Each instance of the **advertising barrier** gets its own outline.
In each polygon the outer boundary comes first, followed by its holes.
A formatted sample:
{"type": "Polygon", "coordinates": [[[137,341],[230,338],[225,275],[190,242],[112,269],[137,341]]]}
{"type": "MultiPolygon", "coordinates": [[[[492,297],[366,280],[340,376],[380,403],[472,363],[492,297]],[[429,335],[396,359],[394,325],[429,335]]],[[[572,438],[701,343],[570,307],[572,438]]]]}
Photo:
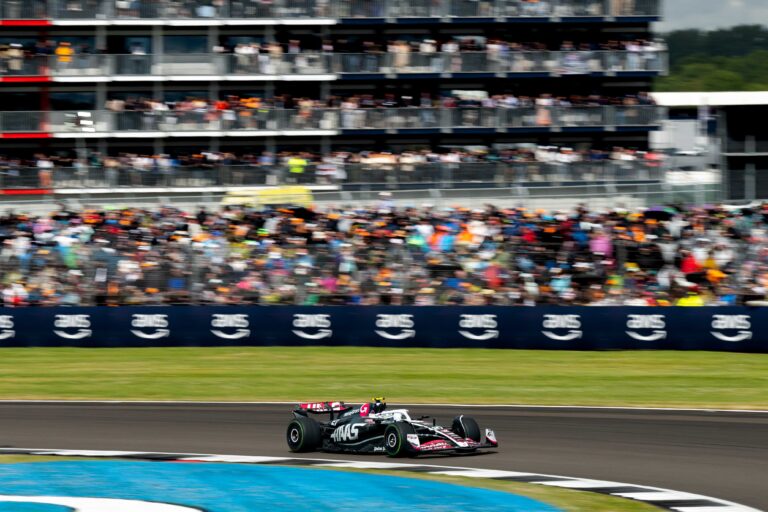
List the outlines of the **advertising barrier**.
{"type": "Polygon", "coordinates": [[[58,346],[103,347],[325,345],[457,348],[461,347],[592,350],[626,349],[712,350],[768,353],[768,309],[740,307],[714,308],[572,307],[295,307],[286,306],[258,307],[179,306],[159,307],[3,308],[0,312],[0,346],[58,346]]]}

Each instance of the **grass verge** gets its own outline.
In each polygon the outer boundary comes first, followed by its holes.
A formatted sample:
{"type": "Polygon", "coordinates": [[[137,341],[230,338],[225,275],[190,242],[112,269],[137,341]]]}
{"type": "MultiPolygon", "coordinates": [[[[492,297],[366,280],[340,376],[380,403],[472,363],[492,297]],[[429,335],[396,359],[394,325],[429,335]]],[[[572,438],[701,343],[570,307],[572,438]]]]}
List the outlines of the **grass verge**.
{"type": "Polygon", "coordinates": [[[77,349],[73,348],[2,348],[0,363],[0,399],[190,400],[230,401],[367,400],[373,395],[382,395],[395,402],[632,406],[768,409],[768,354],[652,351],[596,352],[453,349],[385,349],[354,347],[262,347],[240,348],[212,348],[77,349]]]}

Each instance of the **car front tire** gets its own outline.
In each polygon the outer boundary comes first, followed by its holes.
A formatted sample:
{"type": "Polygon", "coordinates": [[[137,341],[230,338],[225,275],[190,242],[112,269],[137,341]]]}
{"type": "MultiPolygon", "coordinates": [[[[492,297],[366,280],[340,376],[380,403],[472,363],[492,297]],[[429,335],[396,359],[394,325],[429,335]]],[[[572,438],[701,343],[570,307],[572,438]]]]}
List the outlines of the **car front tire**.
{"type": "Polygon", "coordinates": [[[481,432],[478,424],[474,418],[465,415],[461,415],[454,418],[452,425],[452,431],[461,437],[470,439],[479,443],[481,440],[481,432]]]}
{"type": "Polygon", "coordinates": [[[384,435],[384,442],[386,454],[390,457],[402,457],[415,455],[415,451],[407,440],[407,435],[417,433],[411,424],[403,422],[398,422],[388,426],[385,430],[384,435]]]}

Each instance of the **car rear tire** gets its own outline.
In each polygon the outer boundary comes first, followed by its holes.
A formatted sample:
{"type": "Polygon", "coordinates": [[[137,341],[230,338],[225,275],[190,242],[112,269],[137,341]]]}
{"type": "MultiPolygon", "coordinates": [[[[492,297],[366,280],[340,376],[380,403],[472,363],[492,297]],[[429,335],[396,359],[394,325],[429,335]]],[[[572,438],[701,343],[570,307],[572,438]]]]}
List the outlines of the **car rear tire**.
{"type": "Polygon", "coordinates": [[[322,436],[320,426],[316,421],[306,417],[297,417],[289,423],[286,434],[286,437],[289,448],[292,452],[307,452],[316,450],[321,446],[322,440],[322,436]]]}
{"type": "Polygon", "coordinates": [[[452,426],[452,431],[461,437],[470,439],[477,442],[481,442],[481,432],[477,422],[474,418],[465,415],[461,415],[454,418],[452,426]]]}
{"type": "Polygon", "coordinates": [[[411,446],[407,439],[407,435],[417,433],[411,424],[404,422],[397,422],[386,427],[384,434],[384,442],[386,454],[390,457],[402,457],[415,455],[415,451],[411,446]]]}

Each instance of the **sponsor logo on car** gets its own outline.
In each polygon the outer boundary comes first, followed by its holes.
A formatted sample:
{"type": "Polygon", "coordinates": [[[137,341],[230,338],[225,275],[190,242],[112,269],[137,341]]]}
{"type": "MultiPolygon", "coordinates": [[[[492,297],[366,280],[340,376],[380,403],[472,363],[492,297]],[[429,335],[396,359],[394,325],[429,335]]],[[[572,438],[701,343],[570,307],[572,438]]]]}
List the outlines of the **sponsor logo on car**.
{"type": "Polygon", "coordinates": [[[377,330],[375,330],[376,334],[384,338],[392,340],[400,340],[415,337],[416,332],[413,328],[414,326],[413,315],[407,314],[378,314],[376,324],[377,330]],[[385,331],[384,329],[399,329],[399,332],[393,333],[385,331]]]}
{"type": "Polygon", "coordinates": [[[292,331],[295,335],[305,339],[316,340],[332,337],[330,314],[293,314],[293,327],[296,328],[292,331]],[[306,332],[308,329],[315,332],[306,332]]]}
{"type": "Polygon", "coordinates": [[[359,428],[367,425],[364,423],[357,423],[351,424],[349,423],[336,428],[330,438],[336,442],[348,442],[357,440],[359,436],[359,428]]]}
{"type": "Polygon", "coordinates": [[[497,315],[493,314],[462,314],[459,323],[459,334],[468,339],[479,341],[483,341],[499,337],[497,315]],[[482,329],[482,332],[471,332],[472,328],[477,331],[482,329]]]}
{"type": "Polygon", "coordinates": [[[90,315],[86,314],[56,314],[54,322],[54,334],[62,338],[75,340],[87,338],[92,335],[90,315]],[[71,333],[72,328],[77,330],[71,333]]]}
{"type": "Polygon", "coordinates": [[[3,340],[15,337],[14,322],[13,316],[9,315],[0,315],[0,340],[3,340]]]}
{"type": "Polygon", "coordinates": [[[366,403],[362,404],[359,410],[359,413],[361,417],[365,417],[369,415],[370,411],[370,405],[369,403],[366,403]]]}
{"type": "Polygon", "coordinates": [[[417,434],[407,434],[406,437],[408,443],[415,447],[419,447],[420,446],[420,442],[419,438],[417,434]]]}
{"type": "Polygon", "coordinates": [[[140,338],[152,340],[170,336],[170,331],[168,328],[168,315],[164,314],[133,314],[131,325],[134,329],[131,329],[131,333],[140,338]],[[150,332],[146,332],[141,329],[155,329],[150,332]]]}
{"type": "Polygon", "coordinates": [[[250,336],[251,332],[249,328],[249,318],[247,314],[213,314],[211,322],[211,331],[215,336],[223,339],[232,340],[241,339],[250,336]]]}
{"type": "Polygon", "coordinates": [[[299,408],[303,409],[315,411],[337,411],[341,410],[342,406],[342,402],[335,401],[337,402],[329,402],[301,403],[299,408]]]}
{"type": "Polygon", "coordinates": [[[629,314],[627,321],[627,329],[626,333],[632,338],[639,341],[658,341],[667,337],[665,315],[629,314]]]}
{"type": "Polygon", "coordinates": [[[544,329],[542,332],[545,336],[553,340],[560,341],[569,341],[579,339],[584,335],[581,329],[581,322],[580,315],[574,314],[545,314],[542,325],[544,329]],[[552,332],[556,330],[560,331],[561,333],[552,332]]]}
{"type": "Polygon", "coordinates": [[[731,342],[740,342],[748,340],[752,338],[751,323],[750,315],[718,314],[714,314],[711,325],[712,329],[711,334],[716,338],[722,341],[731,342]]]}

